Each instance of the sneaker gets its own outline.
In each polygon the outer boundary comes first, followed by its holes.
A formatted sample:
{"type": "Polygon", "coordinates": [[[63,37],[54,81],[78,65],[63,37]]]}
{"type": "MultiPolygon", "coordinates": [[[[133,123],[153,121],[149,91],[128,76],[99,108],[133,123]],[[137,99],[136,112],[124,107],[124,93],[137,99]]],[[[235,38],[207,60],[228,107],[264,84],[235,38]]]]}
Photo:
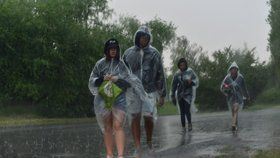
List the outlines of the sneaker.
{"type": "Polygon", "coordinates": [[[232,131],[237,131],[237,126],[232,126],[232,131]]]}
{"type": "Polygon", "coordinates": [[[188,125],[188,131],[192,131],[192,124],[190,122],[188,125]]]}
{"type": "Polygon", "coordinates": [[[133,158],[141,158],[141,149],[139,147],[137,150],[136,148],[133,154],[133,158]]]}

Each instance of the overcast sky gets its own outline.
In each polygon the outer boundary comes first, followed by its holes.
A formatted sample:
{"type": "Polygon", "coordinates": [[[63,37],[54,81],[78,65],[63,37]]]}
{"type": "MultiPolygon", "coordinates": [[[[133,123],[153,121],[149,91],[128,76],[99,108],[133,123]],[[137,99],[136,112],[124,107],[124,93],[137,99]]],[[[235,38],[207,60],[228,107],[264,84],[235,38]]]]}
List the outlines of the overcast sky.
{"type": "Polygon", "coordinates": [[[164,20],[172,22],[177,28],[176,34],[179,36],[185,35],[191,42],[196,43],[202,46],[204,50],[210,53],[216,50],[222,49],[230,45],[234,48],[244,48],[245,42],[249,48],[256,47],[257,52],[256,56],[260,58],[260,61],[268,61],[270,57],[270,53],[267,50],[268,40],[268,34],[270,30],[270,26],[266,21],[269,11],[269,7],[267,4],[266,0],[111,0],[108,5],[115,10],[115,18],[119,15],[126,15],[135,16],[143,23],[152,19],[156,16],[164,20]]]}

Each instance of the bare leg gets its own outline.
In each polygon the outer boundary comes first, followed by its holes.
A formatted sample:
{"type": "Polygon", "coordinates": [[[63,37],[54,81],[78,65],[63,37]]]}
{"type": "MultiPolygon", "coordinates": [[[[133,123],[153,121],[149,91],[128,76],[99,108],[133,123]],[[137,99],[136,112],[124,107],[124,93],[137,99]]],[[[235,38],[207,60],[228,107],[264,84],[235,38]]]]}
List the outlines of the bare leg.
{"type": "Polygon", "coordinates": [[[233,113],[232,124],[232,126],[236,127],[237,125],[238,109],[238,104],[236,103],[233,104],[233,110],[232,108],[233,113]]]}
{"type": "Polygon", "coordinates": [[[119,157],[124,155],[125,139],[125,134],[123,128],[123,124],[125,117],[125,113],[123,112],[118,112],[118,118],[114,117],[113,121],[113,125],[115,133],[115,140],[117,148],[118,154],[119,157]]]}
{"type": "Polygon", "coordinates": [[[148,147],[151,148],[152,148],[152,137],[154,124],[153,121],[153,117],[147,116],[149,117],[145,116],[144,118],[145,122],[145,128],[147,140],[148,147]]]}
{"type": "Polygon", "coordinates": [[[113,154],[113,132],[112,127],[113,123],[112,121],[113,117],[111,112],[110,114],[106,115],[104,119],[104,141],[106,149],[107,155],[107,156],[111,156],[112,158],[113,154]]]}
{"type": "Polygon", "coordinates": [[[131,126],[132,134],[133,136],[136,149],[140,149],[140,144],[141,146],[140,142],[141,132],[140,125],[141,117],[141,113],[137,113],[139,114],[133,114],[132,117],[132,122],[131,126]]]}

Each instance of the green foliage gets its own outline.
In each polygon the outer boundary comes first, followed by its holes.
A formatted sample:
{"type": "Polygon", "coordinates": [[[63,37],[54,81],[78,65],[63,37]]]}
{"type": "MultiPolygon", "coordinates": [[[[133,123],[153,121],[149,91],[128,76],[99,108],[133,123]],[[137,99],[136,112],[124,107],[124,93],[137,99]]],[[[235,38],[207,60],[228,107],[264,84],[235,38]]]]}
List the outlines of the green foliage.
{"type": "Polygon", "coordinates": [[[280,1],[278,0],[270,0],[269,3],[271,9],[268,17],[268,21],[271,27],[271,30],[269,34],[269,47],[270,49],[273,69],[273,72],[275,80],[274,81],[279,90],[280,88],[280,46],[280,5],[280,1]]]}
{"type": "Polygon", "coordinates": [[[172,41],[173,40],[174,40],[176,36],[175,32],[176,28],[171,22],[167,22],[161,19],[156,17],[156,18],[146,23],[148,24],[145,24],[151,28],[151,32],[153,36],[153,40],[152,45],[156,48],[157,48],[160,53],[162,53],[163,50],[169,46],[172,41]]]}
{"type": "Polygon", "coordinates": [[[279,87],[273,87],[275,88],[271,88],[267,89],[261,93],[262,94],[258,96],[257,101],[259,103],[267,103],[265,104],[269,103],[271,104],[276,103],[280,103],[280,97],[279,99],[280,93],[280,92],[278,88],[279,87]]]}
{"type": "Polygon", "coordinates": [[[213,61],[204,57],[204,59],[200,65],[199,75],[200,77],[200,86],[198,89],[198,93],[197,98],[200,104],[200,108],[205,109],[227,109],[225,98],[220,91],[220,85],[222,81],[226,75],[228,71],[228,67],[230,66],[233,61],[236,61],[240,69],[241,74],[243,74],[250,96],[253,102],[256,98],[265,87],[268,80],[267,79],[268,73],[264,64],[265,63],[260,63],[254,58],[255,49],[250,50],[247,48],[234,50],[230,47],[223,49],[213,53],[213,61]]]}
{"type": "Polygon", "coordinates": [[[257,151],[255,155],[254,154],[254,158],[276,158],[280,157],[280,150],[278,149],[275,149],[271,150],[266,150],[268,151],[261,150],[257,151]]]}
{"type": "Polygon", "coordinates": [[[178,110],[177,107],[170,102],[166,102],[164,105],[164,106],[158,108],[158,114],[161,116],[170,115],[174,115],[178,114],[178,110]]]}
{"type": "Polygon", "coordinates": [[[187,60],[188,64],[188,66],[193,67],[191,68],[196,69],[196,66],[198,66],[198,57],[202,54],[204,53],[202,47],[194,43],[193,44],[184,36],[180,36],[182,37],[177,37],[171,48],[171,52],[175,52],[176,53],[172,53],[171,58],[173,67],[171,68],[171,72],[174,73],[178,70],[178,69],[177,65],[180,58],[184,58],[187,60]]]}
{"type": "Polygon", "coordinates": [[[262,91],[265,87],[268,81],[269,75],[265,63],[259,63],[257,59],[255,59],[255,49],[249,49],[245,47],[244,49],[237,49],[235,50],[230,47],[225,48],[222,50],[215,51],[212,55],[212,60],[205,54],[207,53],[202,52],[202,48],[196,45],[191,44],[186,38],[182,37],[177,39],[178,41],[176,46],[172,49],[174,53],[172,56],[173,64],[172,72],[178,70],[177,65],[178,58],[185,57],[189,63],[190,67],[193,68],[199,77],[199,88],[197,89],[197,93],[196,100],[199,104],[199,109],[203,111],[204,110],[223,110],[227,109],[226,99],[225,98],[220,91],[220,85],[222,81],[228,72],[228,68],[234,60],[239,65],[240,71],[244,76],[247,86],[248,90],[252,100],[254,101],[256,98],[262,91]]]}
{"type": "MultiPolygon", "coordinates": [[[[0,106],[23,103],[32,105],[38,107],[40,114],[44,116],[53,117],[72,117],[92,115],[92,102],[93,98],[88,89],[88,79],[91,71],[97,60],[103,57],[103,47],[106,40],[113,37],[118,39],[121,44],[122,51],[133,45],[133,35],[140,25],[139,20],[133,17],[124,17],[118,22],[111,24],[106,21],[112,15],[112,9],[108,8],[108,0],[39,0],[35,1],[23,0],[10,0],[8,1],[0,1],[0,85],[1,89],[0,94],[0,106]]],[[[159,37],[164,37],[160,42],[168,45],[176,29],[172,25],[160,19],[155,19],[153,22],[153,29],[166,29],[156,34],[159,37]]],[[[163,44],[159,43],[157,44],[163,48],[163,44]]]]}
{"type": "Polygon", "coordinates": [[[94,37],[102,36],[103,33],[97,24],[102,24],[96,19],[90,22],[88,17],[107,16],[111,10],[106,9],[107,1],[87,0],[80,1],[68,0],[58,1],[54,0],[46,1],[4,1],[0,7],[0,28],[1,58],[0,62],[1,70],[1,76],[0,80],[2,91],[0,92],[1,104],[8,104],[12,102],[28,102],[31,104],[40,105],[41,113],[46,116],[84,116],[90,113],[91,100],[87,85],[88,77],[94,64],[102,55],[102,44],[98,43],[99,39],[94,37]],[[91,24],[89,28],[88,24],[91,24]]]}

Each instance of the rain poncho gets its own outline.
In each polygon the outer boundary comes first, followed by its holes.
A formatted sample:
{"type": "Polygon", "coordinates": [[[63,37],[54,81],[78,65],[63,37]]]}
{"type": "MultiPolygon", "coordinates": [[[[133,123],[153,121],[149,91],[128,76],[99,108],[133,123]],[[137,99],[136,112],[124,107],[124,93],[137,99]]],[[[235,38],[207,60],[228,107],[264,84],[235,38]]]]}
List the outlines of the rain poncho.
{"type": "Polygon", "coordinates": [[[178,103],[180,99],[184,99],[185,101],[191,105],[191,112],[197,112],[197,109],[194,104],[196,96],[196,89],[198,88],[199,84],[199,80],[197,76],[194,71],[190,68],[188,68],[188,69],[182,72],[183,71],[179,70],[174,75],[172,83],[171,96],[175,96],[177,101],[177,107],[179,107],[178,103]],[[191,85],[190,86],[187,82],[187,80],[191,79],[192,81],[191,85]]]}
{"type": "Polygon", "coordinates": [[[104,57],[97,62],[92,71],[89,80],[89,88],[92,94],[95,96],[94,101],[94,109],[98,123],[102,131],[104,131],[103,119],[111,112],[113,113],[114,117],[121,120],[119,113],[122,112],[127,112],[128,106],[127,108],[126,100],[133,100],[137,99],[143,101],[147,100],[147,96],[145,91],[140,80],[134,75],[130,71],[126,66],[122,60],[114,60],[108,61],[104,57]],[[100,88],[96,85],[96,81],[101,77],[106,74],[110,74],[118,76],[118,80],[115,84],[124,90],[122,92],[117,98],[115,102],[112,106],[112,108],[106,108],[104,100],[99,93],[100,88]],[[122,80],[124,82],[118,82],[122,80]],[[129,86],[126,86],[128,82],[129,86]]]}
{"type": "Polygon", "coordinates": [[[227,102],[229,110],[231,111],[234,103],[238,103],[239,107],[239,111],[240,110],[242,109],[244,104],[243,99],[244,98],[248,98],[249,96],[246,86],[244,78],[241,73],[240,75],[238,64],[237,66],[236,62],[233,62],[230,67],[229,67],[227,76],[224,79],[221,84],[220,88],[221,92],[227,96],[227,102]],[[230,72],[231,68],[235,68],[234,67],[238,69],[237,76],[235,79],[232,77],[230,72]]]}
{"type": "Polygon", "coordinates": [[[140,112],[138,109],[141,104],[150,104],[150,109],[153,109],[153,111],[149,111],[155,116],[156,112],[155,102],[157,96],[166,97],[166,85],[164,71],[162,63],[160,54],[155,48],[150,45],[151,39],[152,37],[149,30],[146,26],[141,26],[135,34],[135,45],[131,47],[124,52],[123,59],[126,64],[132,72],[134,74],[142,81],[143,86],[145,90],[148,94],[150,102],[142,103],[139,102],[135,104],[127,102],[134,105],[130,107],[135,112],[140,112]],[[149,44],[144,48],[140,48],[139,43],[140,36],[144,34],[148,36],[149,40],[149,44]]]}
{"type": "MultiPolygon", "coordinates": [[[[108,60],[104,57],[97,62],[92,71],[89,80],[89,88],[92,94],[95,96],[94,101],[94,109],[96,116],[98,122],[103,132],[104,127],[103,122],[104,117],[108,116],[111,112],[112,112],[115,118],[120,120],[124,118],[119,118],[119,113],[126,112],[127,110],[127,105],[125,100],[125,96],[124,92],[118,95],[111,108],[105,107],[105,103],[103,98],[101,97],[99,93],[100,88],[99,90],[100,85],[97,85],[97,80],[98,80],[107,74],[110,74],[118,77],[118,81],[127,81],[128,75],[129,77],[129,72],[127,68],[123,62],[119,60],[108,60]]],[[[124,88],[128,85],[123,86],[119,84],[120,88],[124,88]]],[[[116,85],[118,85],[117,82],[116,85]]]]}

